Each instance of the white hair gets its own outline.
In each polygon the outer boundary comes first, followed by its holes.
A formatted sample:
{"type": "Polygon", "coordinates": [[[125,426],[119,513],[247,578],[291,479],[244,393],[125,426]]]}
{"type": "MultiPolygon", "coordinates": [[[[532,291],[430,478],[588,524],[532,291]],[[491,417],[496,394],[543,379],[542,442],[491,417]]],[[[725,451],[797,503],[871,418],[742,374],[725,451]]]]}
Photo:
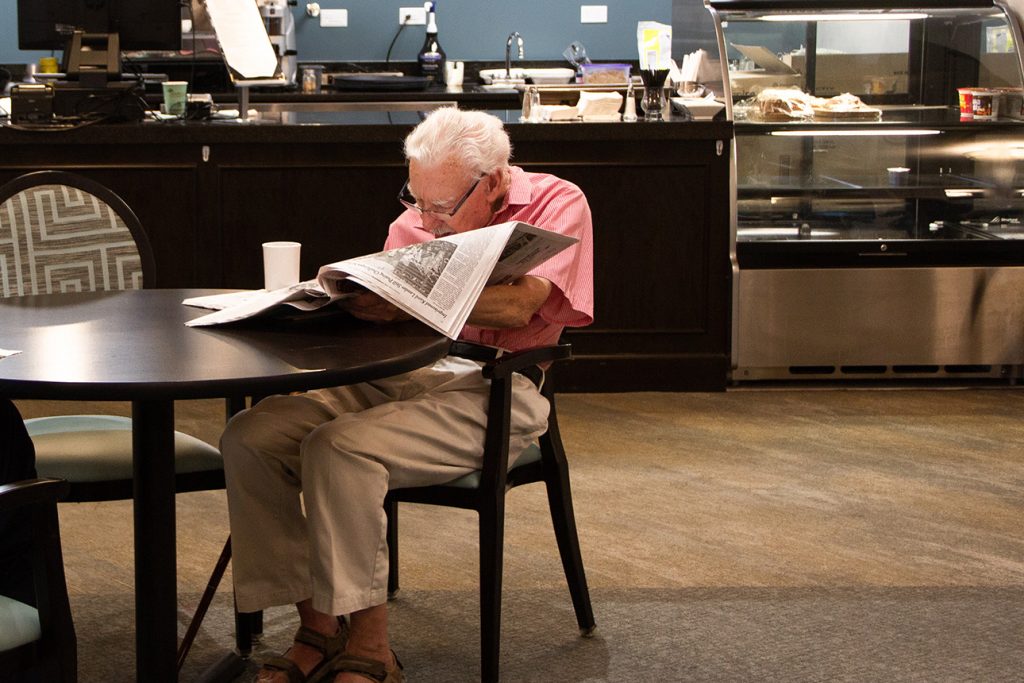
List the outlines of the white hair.
{"type": "Polygon", "coordinates": [[[511,157],[511,144],[502,122],[498,117],[481,111],[461,110],[454,107],[441,107],[431,112],[407,137],[404,144],[404,152],[407,159],[416,161],[426,167],[433,167],[451,159],[474,175],[480,177],[507,166],[511,157]]]}

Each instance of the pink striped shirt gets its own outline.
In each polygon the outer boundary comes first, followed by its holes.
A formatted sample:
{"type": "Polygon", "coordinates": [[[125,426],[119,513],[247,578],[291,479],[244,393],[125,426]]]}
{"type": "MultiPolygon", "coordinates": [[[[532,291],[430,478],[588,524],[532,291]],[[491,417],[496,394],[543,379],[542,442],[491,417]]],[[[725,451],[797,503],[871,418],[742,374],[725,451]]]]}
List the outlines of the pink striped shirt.
{"type": "MultiPolygon", "coordinates": [[[[553,285],[549,297],[525,327],[508,329],[483,329],[466,324],[460,335],[460,339],[502,348],[511,351],[556,343],[565,327],[585,326],[593,322],[593,271],[592,220],[588,203],[581,190],[572,183],[548,174],[532,173],[513,166],[511,170],[511,184],[503,205],[492,220],[493,224],[511,221],[521,221],[545,229],[577,238],[578,242],[532,270],[529,274],[549,280],[553,285]]],[[[407,209],[391,225],[384,249],[392,249],[433,239],[433,234],[423,229],[419,213],[407,209]]]]}

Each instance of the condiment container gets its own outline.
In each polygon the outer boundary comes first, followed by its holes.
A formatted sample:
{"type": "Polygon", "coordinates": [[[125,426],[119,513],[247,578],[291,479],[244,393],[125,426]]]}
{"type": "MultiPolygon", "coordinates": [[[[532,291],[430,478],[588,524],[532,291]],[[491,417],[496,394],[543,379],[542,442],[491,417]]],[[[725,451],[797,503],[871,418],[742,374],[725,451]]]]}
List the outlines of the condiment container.
{"type": "Polygon", "coordinates": [[[629,81],[631,68],[629,64],[603,64],[592,63],[579,65],[582,71],[582,80],[584,84],[619,84],[626,85],[629,81]]]}
{"type": "Polygon", "coordinates": [[[972,111],[974,120],[994,120],[998,118],[1000,101],[999,92],[993,89],[976,88],[972,92],[972,111]]]}

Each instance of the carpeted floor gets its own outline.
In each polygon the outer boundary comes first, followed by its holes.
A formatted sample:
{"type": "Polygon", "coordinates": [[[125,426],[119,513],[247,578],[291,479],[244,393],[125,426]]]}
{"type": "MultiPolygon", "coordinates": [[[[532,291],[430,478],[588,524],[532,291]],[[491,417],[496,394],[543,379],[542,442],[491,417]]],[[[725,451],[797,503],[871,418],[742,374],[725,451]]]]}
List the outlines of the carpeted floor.
{"type": "MultiPolygon", "coordinates": [[[[922,390],[743,390],[709,394],[563,395],[559,398],[564,440],[571,460],[576,512],[599,631],[593,639],[578,638],[541,488],[528,487],[510,493],[506,547],[502,668],[505,681],[1024,681],[1024,393],[1016,389],[922,390]]],[[[412,681],[457,683],[478,678],[475,517],[470,513],[408,505],[402,517],[402,591],[390,610],[392,638],[412,681]]],[[[65,560],[80,644],[81,679],[84,683],[133,681],[131,503],[61,505],[65,560]]],[[[184,629],[228,531],[223,491],[178,496],[180,632],[184,629]]],[[[195,680],[233,644],[230,591],[222,587],[180,679],[195,680]]],[[[180,404],[178,426],[215,443],[224,408],[218,401],[180,404]]],[[[268,611],[257,657],[286,648],[295,625],[292,609],[268,611]]],[[[25,416],[83,407],[21,402],[25,416]]],[[[251,682],[255,664],[237,682],[251,682]]]]}

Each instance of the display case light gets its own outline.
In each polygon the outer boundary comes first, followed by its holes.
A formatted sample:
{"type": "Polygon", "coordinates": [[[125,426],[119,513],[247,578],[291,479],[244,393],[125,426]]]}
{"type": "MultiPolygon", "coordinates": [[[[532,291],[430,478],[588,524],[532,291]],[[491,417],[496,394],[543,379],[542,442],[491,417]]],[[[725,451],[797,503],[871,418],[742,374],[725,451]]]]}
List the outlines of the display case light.
{"type": "Polygon", "coordinates": [[[768,133],[773,136],[788,136],[797,137],[818,136],[822,137],[833,136],[865,137],[870,136],[920,136],[941,134],[941,130],[933,129],[851,129],[847,130],[837,129],[796,129],[792,130],[773,130],[768,133]]]}
{"type": "Polygon", "coordinates": [[[776,14],[759,17],[760,21],[781,22],[857,21],[900,20],[915,20],[928,18],[928,14],[924,13],[902,12],[865,12],[861,13],[824,13],[802,14],[776,14]]]}

